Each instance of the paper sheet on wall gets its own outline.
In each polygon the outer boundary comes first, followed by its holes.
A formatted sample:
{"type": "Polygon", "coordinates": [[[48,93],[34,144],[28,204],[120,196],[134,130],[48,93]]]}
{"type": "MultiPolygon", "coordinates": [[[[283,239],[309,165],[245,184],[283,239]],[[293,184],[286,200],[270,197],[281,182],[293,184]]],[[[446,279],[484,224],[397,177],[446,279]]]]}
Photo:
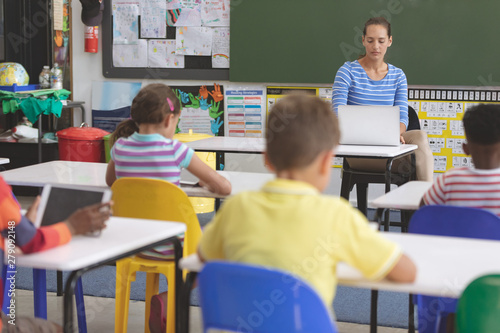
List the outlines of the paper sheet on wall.
{"type": "Polygon", "coordinates": [[[172,26],[178,27],[185,26],[190,26],[197,27],[201,26],[201,19],[200,6],[194,8],[184,8],[169,10],[167,17],[167,25],[172,26]]]}
{"type": "Polygon", "coordinates": [[[201,22],[202,26],[210,26],[225,27],[229,27],[230,4],[228,0],[202,0],[201,9],[201,22]]]}
{"type": "Polygon", "coordinates": [[[166,38],[166,9],[162,8],[154,7],[144,7],[141,11],[141,38],[166,38]]]}
{"type": "Polygon", "coordinates": [[[147,67],[148,63],[147,46],[147,40],[139,40],[137,44],[125,45],[121,44],[117,45],[113,45],[113,67],[147,67]]]}
{"type": "Polygon", "coordinates": [[[265,132],[266,112],[266,90],[264,85],[253,87],[227,86],[225,90],[226,111],[225,120],[226,124],[225,131],[225,136],[238,137],[264,137],[265,132]]]}
{"type": "Polygon", "coordinates": [[[53,29],[62,31],[63,29],[63,15],[64,17],[63,10],[63,0],[53,0],[52,5],[53,3],[53,29]]]}
{"type": "Polygon", "coordinates": [[[176,33],[176,55],[193,55],[210,56],[212,52],[212,29],[204,27],[178,27],[176,33]]]}
{"type": "Polygon", "coordinates": [[[212,43],[212,68],[229,68],[229,64],[230,40],[230,32],[229,28],[213,28],[212,43]]]}
{"type": "Polygon", "coordinates": [[[138,40],[138,28],[139,4],[114,4],[112,9],[113,11],[113,44],[137,44],[138,40]]]}
{"type": "Polygon", "coordinates": [[[179,56],[175,55],[176,45],[176,40],[148,40],[148,63],[149,67],[158,68],[184,68],[184,56],[179,56]]]}
{"type": "Polygon", "coordinates": [[[182,7],[182,5],[181,0],[167,0],[166,3],[166,9],[168,10],[173,9],[177,9],[182,7]]]}

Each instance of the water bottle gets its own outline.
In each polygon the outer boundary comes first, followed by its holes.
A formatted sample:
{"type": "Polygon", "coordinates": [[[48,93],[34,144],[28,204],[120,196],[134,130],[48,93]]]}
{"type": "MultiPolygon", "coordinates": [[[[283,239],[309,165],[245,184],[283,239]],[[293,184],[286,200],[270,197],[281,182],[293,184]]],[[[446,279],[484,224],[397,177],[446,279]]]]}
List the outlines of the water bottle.
{"type": "Polygon", "coordinates": [[[17,139],[24,138],[37,138],[38,136],[38,129],[24,125],[18,125],[13,128],[12,129],[13,136],[17,139]]]}
{"type": "Polygon", "coordinates": [[[47,89],[51,87],[51,74],[50,67],[48,66],[43,66],[43,68],[39,76],[39,79],[40,89],[47,89]]]}
{"type": "Polygon", "coordinates": [[[62,83],[62,71],[57,62],[56,64],[55,62],[54,66],[51,71],[51,83],[50,87],[53,89],[61,89],[63,88],[62,83]]]}

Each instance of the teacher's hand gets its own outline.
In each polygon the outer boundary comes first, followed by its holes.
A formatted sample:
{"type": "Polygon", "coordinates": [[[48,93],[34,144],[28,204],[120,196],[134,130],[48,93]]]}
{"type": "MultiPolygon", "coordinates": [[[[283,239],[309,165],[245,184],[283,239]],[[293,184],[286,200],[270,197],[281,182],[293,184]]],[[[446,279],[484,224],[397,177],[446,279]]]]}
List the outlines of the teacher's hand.
{"type": "Polygon", "coordinates": [[[403,136],[400,136],[400,140],[401,144],[405,144],[405,140],[404,140],[403,136]]]}

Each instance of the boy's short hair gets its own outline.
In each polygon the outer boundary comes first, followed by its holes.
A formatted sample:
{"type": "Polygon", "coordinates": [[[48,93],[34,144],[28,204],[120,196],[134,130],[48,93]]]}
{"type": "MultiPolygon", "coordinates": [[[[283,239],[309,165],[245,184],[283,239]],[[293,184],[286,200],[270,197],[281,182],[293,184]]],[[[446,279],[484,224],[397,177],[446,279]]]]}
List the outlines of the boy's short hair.
{"type": "Polygon", "coordinates": [[[280,99],[272,108],[268,118],[266,136],[266,148],[269,161],[277,171],[302,168],[310,165],[317,156],[322,152],[333,149],[339,142],[340,133],[337,118],[332,110],[330,104],[318,98],[301,94],[293,94],[280,99]]]}
{"type": "Polygon", "coordinates": [[[463,119],[463,123],[467,140],[468,142],[486,145],[496,144],[500,142],[500,105],[492,104],[480,104],[470,108],[469,110],[465,112],[463,119]]]}

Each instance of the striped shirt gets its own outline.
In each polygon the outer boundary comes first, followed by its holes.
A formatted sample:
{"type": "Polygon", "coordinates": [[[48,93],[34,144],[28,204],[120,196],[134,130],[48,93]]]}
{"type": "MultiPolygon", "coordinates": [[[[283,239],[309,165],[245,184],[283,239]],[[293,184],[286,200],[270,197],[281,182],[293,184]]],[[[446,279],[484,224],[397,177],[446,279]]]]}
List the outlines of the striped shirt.
{"type": "Polygon", "coordinates": [[[450,170],[438,177],[428,192],[424,195],[423,200],[426,205],[446,205],[479,208],[488,210],[500,217],[500,169],[482,170],[463,167],[450,170]]]}
{"type": "Polygon", "coordinates": [[[382,79],[377,81],[369,78],[366,72],[357,60],[352,62],[345,62],[337,72],[333,86],[332,101],[334,110],[337,114],[339,105],[377,105],[400,106],[400,121],[408,128],[408,110],[407,87],[407,80],[404,71],[388,63],[388,74],[382,79]]]}
{"type": "Polygon", "coordinates": [[[137,177],[159,179],[165,180],[179,186],[181,169],[189,166],[194,151],[182,143],[176,140],[168,139],[159,134],[140,134],[136,132],[129,137],[118,139],[110,151],[111,157],[115,164],[116,178],[127,177],[137,177]]]}

